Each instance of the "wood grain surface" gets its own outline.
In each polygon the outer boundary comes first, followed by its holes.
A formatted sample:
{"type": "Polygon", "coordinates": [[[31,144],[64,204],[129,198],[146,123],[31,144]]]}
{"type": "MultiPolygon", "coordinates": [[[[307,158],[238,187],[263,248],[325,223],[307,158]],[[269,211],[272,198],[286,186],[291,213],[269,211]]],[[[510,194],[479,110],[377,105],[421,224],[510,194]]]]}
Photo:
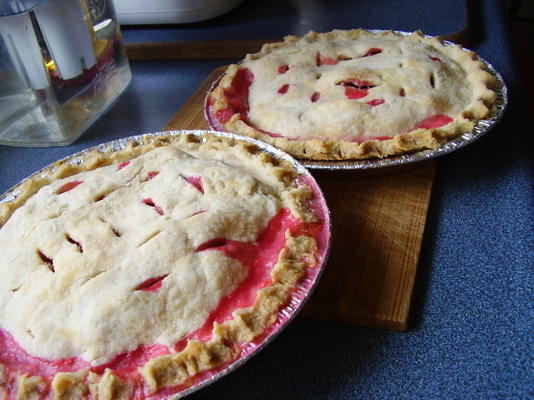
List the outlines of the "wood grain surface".
{"type": "MultiPolygon", "coordinates": [[[[408,328],[407,324],[414,283],[436,163],[432,162],[398,171],[389,170],[387,175],[370,177],[348,176],[343,172],[316,177],[331,210],[333,233],[330,255],[320,282],[301,315],[396,330],[404,330],[408,328]]],[[[169,130],[192,129],[208,129],[203,110],[205,95],[211,84],[222,72],[224,67],[213,71],[163,129],[169,130]]]]}
{"type": "Polygon", "coordinates": [[[260,50],[262,45],[266,43],[280,41],[275,39],[254,39],[244,40],[216,40],[200,41],[156,42],[126,43],[126,50],[129,61],[140,60],[175,60],[180,59],[189,60],[210,59],[233,58],[242,58],[249,53],[254,53],[260,50]]]}
{"type": "Polygon", "coordinates": [[[436,163],[433,162],[380,177],[349,178],[345,179],[319,178],[318,182],[324,193],[332,214],[332,245],[329,259],[318,287],[306,305],[303,315],[346,322],[352,322],[367,326],[399,330],[407,330],[410,306],[436,163]]]}

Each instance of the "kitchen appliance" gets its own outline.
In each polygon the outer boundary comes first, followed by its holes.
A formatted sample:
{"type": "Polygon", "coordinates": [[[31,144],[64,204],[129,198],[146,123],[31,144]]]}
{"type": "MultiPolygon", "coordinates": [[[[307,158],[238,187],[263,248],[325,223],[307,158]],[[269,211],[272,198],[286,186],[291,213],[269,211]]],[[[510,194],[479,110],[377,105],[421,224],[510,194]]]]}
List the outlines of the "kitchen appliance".
{"type": "Polygon", "coordinates": [[[196,22],[213,18],[221,15],[231,10],[240,4],[244,0],[153,0],[149,1],[141,0],[114,0],[119,22],[124,25],[131,24],[161,24],[184,23],[196,22]]]}

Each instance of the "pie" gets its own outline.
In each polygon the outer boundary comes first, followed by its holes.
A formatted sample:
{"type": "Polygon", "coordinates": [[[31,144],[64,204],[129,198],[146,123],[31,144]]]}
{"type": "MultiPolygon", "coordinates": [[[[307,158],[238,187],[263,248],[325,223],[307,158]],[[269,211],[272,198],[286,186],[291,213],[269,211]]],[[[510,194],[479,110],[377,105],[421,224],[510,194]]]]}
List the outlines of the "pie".
{"type": "Polygon", "coordinates": [[[192,134],[170,135],[134,140],[120,151],[94,151],[83,157],[81,163],[59,162],[44,176],[39,173],[22,184],[17,197],[0,205],[0,398],[15,399],[159,399],[181,391],[210,376],[254,349],[286,316],[289,301],[299,298],[324,261],[329,229],[327,209],[315,182],[287,160],[276,158],[250,142],[208,133],[201,136],[192,134]]]}
{"type": "Polygon", "coordinates": [[[460,134],[472,131],[476,122],[488,116],[497,96],[491,88],[497,83],[495,77],[485,70],[485,64],[472,52],[455,45],[444,44],[436,38],[425,37],[419,31],[406,36],[388,30],[377,33],[361,30],[336,30],[326,33],[311,32],[302,37],[288,36],[283,42],[267,44],[257,53],[247,55],[240,63],[231,65],[207,97],[206,114],[210,127],[259,139],[274,145],[300,159],[339,160],[384,157],[423,149],[436,148],[460,134]]]}

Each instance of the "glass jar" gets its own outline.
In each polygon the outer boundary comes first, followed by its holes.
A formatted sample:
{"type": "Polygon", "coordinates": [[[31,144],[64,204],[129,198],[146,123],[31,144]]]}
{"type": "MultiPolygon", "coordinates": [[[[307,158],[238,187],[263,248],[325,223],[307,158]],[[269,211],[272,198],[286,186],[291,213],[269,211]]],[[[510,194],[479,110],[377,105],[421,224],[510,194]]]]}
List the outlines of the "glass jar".
{"type": "Polygon", "coordinates": [[[131,81],[131,74],[112,0],[7,0],[0,3],[0,144],[19,146],[46,146],[71,144],[97,119],[109,108],[131,81]]]}

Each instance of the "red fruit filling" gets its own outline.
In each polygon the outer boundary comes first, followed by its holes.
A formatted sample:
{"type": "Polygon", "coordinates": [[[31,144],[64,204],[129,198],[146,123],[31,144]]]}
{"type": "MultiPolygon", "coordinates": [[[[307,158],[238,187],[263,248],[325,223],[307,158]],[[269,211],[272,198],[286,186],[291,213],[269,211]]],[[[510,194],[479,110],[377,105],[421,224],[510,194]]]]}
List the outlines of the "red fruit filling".
{"type": "Polygon", "coordinates": [[[164,215],[164,213],[162,209],[157,205],[155,203],[151,198],[145,198],[144,200],[143,198],[143,203],[149,206],[154,208],[156,212],[160,215],[164,215]]]}
{"type": "Polygon", "coordinates": [[[337,83],[337,85],[345,86],[345,96],[350,99],[358,99],[368,96],[368,90],[377,86],[372,83],[367,81],[362,81],[352,78],[350,78],[343,81],[337,83]]]}
{"type": "Polygon", "coordinates": [[[435,61],[439,61],[440,63],[441,59],[439,57],[435,57],[429,56],[431,60],[435,61]]]}
{"type": "MultiPolygon", "coordinates": [[[[416,124],[412,130],[419,129],[419,128],[426,129],[431,129],[438,128],[447,124],[453,121],[452,118],[442,114],[436,114],[421,121],[416,124]]],[[[388,140],[393,138],[390,136],[367,136],[365,137],[357,138],[353,140],[358,143],[362,143],[369,140],[388,140]]]]}
{"type": "Polygon", "coordinates": [[[279,88],[277,92],[280,94],[286,94],[288,92],[289,88],[289,84],[285,84],[283,85],[279,88]]]}
{"type": "Polygon", "coordinates": [[[71,190],[84,182],[82,181],[70,181],[72,182],[68,182],[61,186],[56,192],[56,194],[61,194],[71,190]]]}
{"type": "Polygon", "coordinates": [[[157,176],[159,173],[159,171],[149,171],[147,174],[146,181],[150,180],[157,176]]]}
{"type": "Polygon", "coordinates": [[[289,67],[286,63],[285,65],[281,65],[279,66],[277,72],[278,70],[278,74],[282,74],[286,73],[289,69],[289,67]]]}
{"type": "Polygon", "coordinates": [[[227,244],[227,239],[223,238],[215,238],[207,241],[198,246],[195,250],[196,252],[200,252],[208,249],[212,249],[216,248],[221,247],[227,244]]]}
{"type": "Polygon", "coordinates": [[[130,161],[127,161],[120,163],[117,168],[117,170],[121,170],[122,169],[130,164],[130,161]]]}
{"type": "Polygon", "coordinates": [[[191,214],[190,218],[191,217],[207,212],[207,210],[202,210],[198,211],[192,214],[191,214]]]}
{"type": "Polygon", "coordinates": [[[315,102],[319,100],[320,98],[320,93],[318,92],[314,92],[316,93],[313,93],[310,99],[313,102],[315,102]]]}
{"type": "Polygon", "coordinates": [[[316,55],[316,66],[329,65],[334,65],[338,63],[338,60],[329,57],[323,56],[319,53],[321,52],[317,52],[316,55]]]}
{"type": "Polygon", "coordinates": [[[405,89],[403,88],[401,88],[399,92],[399,94],[401,97],[405,97],[406,95],[405,89]]]}
{"type": "Polygon", "coordinates": [[[204,190],[202,182],[202,177],[200,176],[190,176],[188,177],[183,177],[184,180],[193,186],[199,191],[203,194],[204,194],[204,190]]]}
{"type": "Polygon", "coordinates": [[[379,48],[370,48],[365,54],[360,57],[367,57],[382,53],[383,50],[379,48]]]}
{"type": "Polygon", "coordinates": [[[345,96],[349,99],[359,99],[367,96],[368,95],[368,91],[364,89],[359,89],[352,87],[346,87],[345,90],[345,96]]]}
{"type": "Polygon", "coordinates": [[[385,100],[383,99],[373,99],[375,100],[368,101],[367,104],[373,106],[377,106],[385,103],[385,100]]]}
{"type": "Polygon", "coordinates": [[[417,123],[413,129],[418,129],[420,128],[425,129],[429,129],[438,128],[447,124],[453,121],[453,118],[442,114],[436,114],[421,121],[417,123]]]}
{"type": "MultiPolygon", "coordinates": [[[[174,346],[176,351],[183,349],[188,340],[210,340],[214,321],[221,323],[231,318],[235,309],[249,306],[254,303],[257,291],[271,282],[270,274],[286,241],[285,233],[288,229],[293,235],[305,234],[317,238],[319,246],[318,252],[310,267],[315,267],[325,255],[328,230],[327,222],[306,223],[292,216],[289,210],[283,209],[270,220],[267,226],[256,240],[248,243],[221,238],[212,239],[198,246],[196,251],[221,251],[228,257],[236,259],[247,268],[247,275],[234,291],[220,301],[218,306],[206,319],[202,326],[181,340],[174,346]]],[[[82,359],[74,357],[65,359],[49,360],[30,355],[6,332],[0,329],[0,363],[6,365],[4,381],[8,396],[16,392],[16,376],[23,373],[41,376],[46,383],[46,393],[51,396],[50,385],[53,376],[58,372],[74,372],[86,368],[97,374],[103,374],[108,367],[122,379],[133,385],[132,399],[144,399],[147,394],[143,379],[137,369],[154,357],[171,353],[170,349],[166,346],[158,344],[148,346],[140,345],[134,350],[120,354],[104,364],[92,365],[82,359]]],[[[150,399],[161,399],[207,378],[216,372],[206,371],[195,376],[184,384],[162,390],[150,395],[150,399]]],[[[156,291],[160,288],[166,275],[151,278],[139,284],[135,290],[156,291]]],[[[261,341],[261,337],[249,344],[243,344],[238,348],[242,354],[250,353],[261,341]]],[[[320,199],[312,204],[313,209],[318,211],[320,216],[324,210],[324,204],[320,199]]]]}
{"type": "Polygon", "coordinates": [[[247,69],[239,69],[234,77],[230,86],[224,89],[224,94],[230,106],[224,110],[220,110],[216,112],[217,119],[224,123],[228,121],[233,115],[237,113],[241,114],[241,118],[244,122],[247,120],[249,88],[253,81],[254,77],[251,71],[247,69]]]}
{"type": "Polygon", "coordinates": [[[57,372],[77,371],[90,365],[87,362],[80,359],[74,358],[55,360],[48,360],[32,356],[22,349],[14,339],[6,332],[0,329],[0,363],[10,367],[7,371],[12,370],[18,372],[50,377],[57,372]]]}
{"type": "Polygon", "coordinates": [[[142,282],[138,285],[133,289],[137,291],[141,291],[154,292],[161,288],[163,284],[163,280],[167,277],[167,273],[166,275],[159,276],[150,278],[142,282]]]}
{"type": "Polygon", "coordinates": [[[222,110],[219,110],[215,112],[216,117],[220,122],[225,123],[229,120],[230,120],[233,115],[235,114],[233,110],[231,109],[226,109],[222,110]]]}
{"type": "Polygon", "coordinates": [[[351,60],[352,58],[345,55],[340,55],[336,57],[338,58],[332,58],[321,55],[320,52],[317,52],[316,57],[316,66],[329,65],[335,65],[340,61],[344,61],[351,60]]]}
{"type": "Polygon", "coordinates": [[[288,229],[295,236],[305,234],[316,237],[324,226],[318,223],[305,223],[293,217],[288,209],[282,209],[269,223],[254,242],[244,242],[221,238],[215,238],[201,244],[196,248],[196,252],[211,251],[221,251],[228,257],[238,260],[247,270],[247,275],[235,290],[223,299],[218,306],[210,315],[201,328],[190,334],[175,345],[176,350],[184,347],[188,339],[205,341],[210,339],[213,322],[222,323],[232,317],[232,311],[238,308],[251,306],[254,302],[257,291],[271,283],[271,271],[278,258],[279,253],[285,245],[286,240],[285,233],[288,229]]]}

